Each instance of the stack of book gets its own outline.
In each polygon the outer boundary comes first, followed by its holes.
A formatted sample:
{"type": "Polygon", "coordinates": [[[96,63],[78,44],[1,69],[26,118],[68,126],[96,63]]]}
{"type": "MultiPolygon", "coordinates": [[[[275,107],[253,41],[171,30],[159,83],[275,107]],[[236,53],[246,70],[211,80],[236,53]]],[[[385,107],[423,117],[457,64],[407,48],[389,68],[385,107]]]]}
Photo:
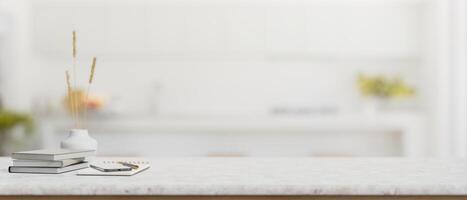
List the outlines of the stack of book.
{"type": "Polygon", "coordinates": [[[87,168],[89,164],[85,161],[86,157],[93,156],[95,152],[94,150],[80,150],[58,149],[51,150],[49,149],[42,149],[40,150],[18,152],[12,153],[13,165],[9,167],[9,173],[40,173],[55,174],[67,172],[80,169],[87,168]]]}

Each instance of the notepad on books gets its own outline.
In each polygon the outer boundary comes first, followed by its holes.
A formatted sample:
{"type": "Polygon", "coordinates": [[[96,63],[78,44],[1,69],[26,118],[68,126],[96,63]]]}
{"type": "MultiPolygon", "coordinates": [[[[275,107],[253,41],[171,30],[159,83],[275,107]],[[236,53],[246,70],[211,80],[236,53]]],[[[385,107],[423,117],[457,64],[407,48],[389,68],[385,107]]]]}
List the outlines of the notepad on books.
{"type": "Polygon", "coordinates": [[[140,161],[130,160],[132,161],[124,160],[118,160],[118,161],[114,160],[101,160],[99,161],[94,161],[90,164],[93,164],[101,166],[109,165],[113,165],[119,161],[123,162],[128,163],[135,164],[139,166],[137,169],[134,169],[130,171],[124,171],[104,172],[93,168],[89,168],[82,170],[80,170],[77,174],[77,175],[82,176],[131,176],[137,174],[146,170],[150,167],[149,162],[145,161],[140,161]]]}

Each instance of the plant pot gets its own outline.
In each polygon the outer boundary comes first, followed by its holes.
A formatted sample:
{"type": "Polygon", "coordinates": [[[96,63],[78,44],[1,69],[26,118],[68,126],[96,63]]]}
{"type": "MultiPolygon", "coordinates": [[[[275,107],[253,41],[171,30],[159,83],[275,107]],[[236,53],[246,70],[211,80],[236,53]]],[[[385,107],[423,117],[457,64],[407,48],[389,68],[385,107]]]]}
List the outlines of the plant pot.
{"type": "Polygon", "coordinates": [[[381,111],[381,109],[385,102],[385,100],[384,98],[376,97],[369,97],[364,99],[363,108],[364,113],[371,115],[377,114],[377,113],[381,111]]]}
{"type": "Polygon", "coordinates": [[[82,150],[94,150],[97,152],[98,145],[97,141],[93,138],[89,136],[88,131],[87,129],[71,129],[70,132],[69,137],[61,142],[61,148],[67,149],[82,150]]]}

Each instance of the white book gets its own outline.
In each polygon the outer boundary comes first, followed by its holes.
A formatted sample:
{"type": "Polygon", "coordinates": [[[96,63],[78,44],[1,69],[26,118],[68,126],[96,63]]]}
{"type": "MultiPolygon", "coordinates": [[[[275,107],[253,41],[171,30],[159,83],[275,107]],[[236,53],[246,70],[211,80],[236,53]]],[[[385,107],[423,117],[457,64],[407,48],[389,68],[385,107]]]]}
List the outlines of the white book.
{"type": "Polygon", "coordinates": [[[12,173],[27,173],[54,174],[58,174],[62,173],[76,170],[85,168],[89,167],[87,162],[82,162],[77,164],[76,164],[65,167],[59,168],[55,168],[49,167],[51,168],[41,167],[26,167],[10,166],[9,168],[9,172],[12,173]]]}
{"type": "Polygon", "coordinates": [[[94,150],[80,150],[60,149],[39,149],[41,150],[26,151],[20,152],[16,152],[12,154],[12,158],[14,159],[29,160],[60,160],[78,158],[90,156],[94,156],[95,152],[94,150]]]}
{"type": "Polygon", "coordinates": [[[69,159],[52,161],[44,160],[13,160],[13,166],[24,167],[64,167],[79,163],[83,161],[84,161],[85,158],[78,158],[74,159],[69,159]]]}

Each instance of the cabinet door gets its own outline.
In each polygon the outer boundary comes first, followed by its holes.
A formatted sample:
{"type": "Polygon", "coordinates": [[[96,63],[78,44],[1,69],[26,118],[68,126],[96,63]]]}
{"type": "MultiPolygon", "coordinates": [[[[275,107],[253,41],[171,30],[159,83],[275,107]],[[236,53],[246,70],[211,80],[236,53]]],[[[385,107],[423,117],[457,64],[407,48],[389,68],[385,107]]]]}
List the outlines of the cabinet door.
{"type": "Polygon", "coordinates": [[[71,3],[65,2],[48,2],[50,3],[33,4],[32,9],[33,26],[32,43],[35,49],[39,54],[57,58],[66,58],[71,57],[71,31],[75,29],[78,33],[78,54],[91,55],[108,51],[108,44],[109,40],[108,7],[100,4],[94,5],[83,5],[76,2],[71,3]]]}
{"type": "Polygon", "coordinates": [[[405,2],[386,2],[377,1],[373,2],[345,3],[336,3],[310,4],[306,9],[306,34],[307,50],[310,54],[342,56],[363,56],[367,57],[374,56],[380,57],[385,56],[393,57],[398,56],[414,55],[418,52],[420,23],[419,18],[420,12],[420,8],[409,1],[405,2]]]}
{"type": "Polygon", "coordinates": [[[265,31],[266,45],[266,54],[285,54],[298,53],[302,54],[306,51],[307,39],[305,23],[305,10],[304,6],[296,5],[285,5],[281,6],[267,6],[266,9],[265,31]]]}

